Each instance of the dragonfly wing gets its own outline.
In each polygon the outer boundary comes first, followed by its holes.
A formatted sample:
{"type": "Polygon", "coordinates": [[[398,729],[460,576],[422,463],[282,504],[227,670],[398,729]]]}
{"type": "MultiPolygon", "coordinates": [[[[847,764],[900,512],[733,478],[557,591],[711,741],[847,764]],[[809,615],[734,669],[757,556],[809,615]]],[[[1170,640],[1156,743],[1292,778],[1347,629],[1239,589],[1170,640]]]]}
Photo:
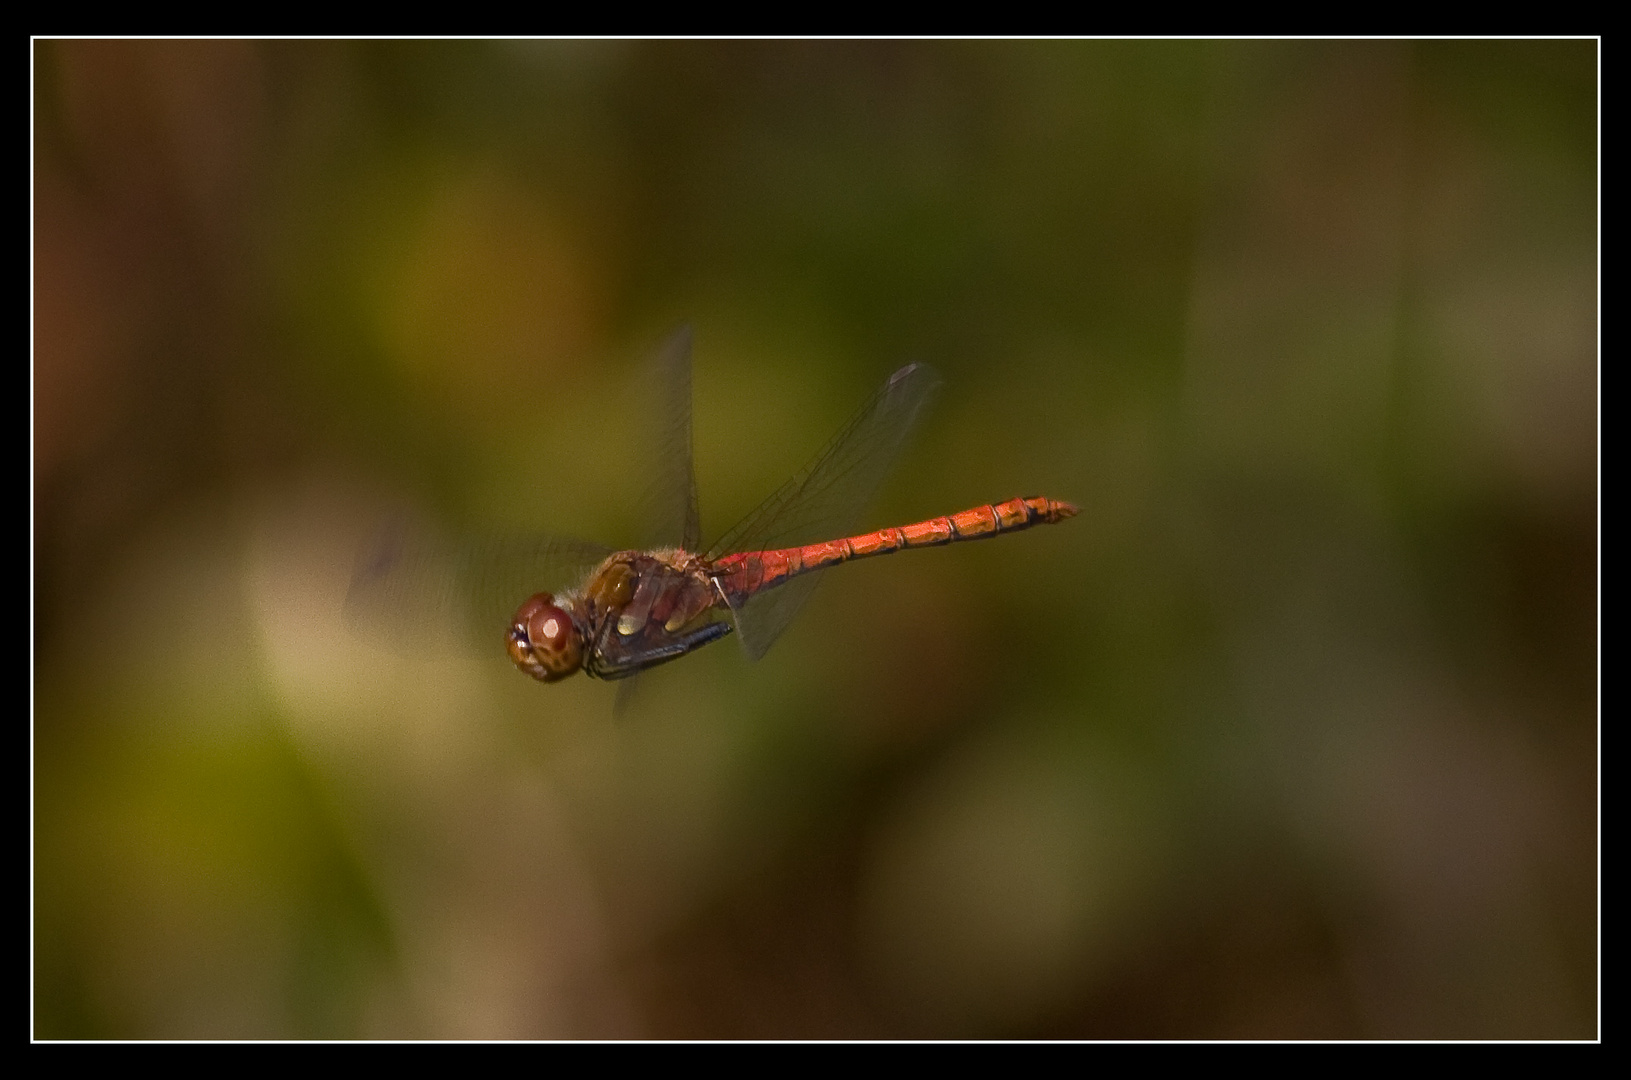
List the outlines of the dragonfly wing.
{"type": "MultiPolygon", "coordinates": [[[[865,511],[941,382],[936,372],[924,364],[910,364],[896,371],[860,410],[805,467],[723,537],[707,555],[711,560],[736,552],[778,549],[848,536],[856,532],[865,511]]],[[[745,650],[755,659],[763,655],[791,621],[815,585],[819,575],[810,574],[752,596],[735,610],[734,619],[745,650]]]]}
{"type": "MultiPolygon", "coordinates": [[[[644,368],[642,385],[634,398],[644,400],[640,418],[644,423],[647,483],[640,497],[638,519],[643,527],[642,547],[648,550],[676,547],[695,552],[700,545],[700,516],[694,468],[692,410],[692,329],[687,324],[673,333],[644,368]]],[[[637,673],[621,680],[614,708],[615,716],[625,716],[632,706],[640,680],[637,673]]]]}
{"type": "Polygon", "coordinates": [[[796,578],[781,586],[754,595],[732,612],[743,650],[751,660],[761,659],[795,617],[822,576],[813,573],[796,578]]]}
{"type": "Polygon", "coordinates": [[[504,536],[479,539],[451,539],[420,523],[399,519],[382,526],[359,554],[345,606],[346,619],[354,629],[400,652],[447,651],[502,656],[505,647],[504,631],[517,607],[531,594],[574,586],[612,551],[600,545],[557,536],[504,536]]]}
{"type": "Polygon", "coordinates": [[[613,713],[614,719],[623,720],[630,716],[633,705],[639,694],[639,688],[642,681],[637,675],[618,681],[617,690],[614,700],[613,713]]]}
{"type": "Polygon", "coordinates": [[[675,332],[658,351],[646,370],[642,395],[647,398],[644,413],[648,436],[648,474],[651,478],[643,493],[640,506],[642,523],[646,528],[644,548],[650,549],[679,547],[694,552],[700,545],[700,522],[693,458],[692,425],[692,329],[688,325],[675,332]]]}

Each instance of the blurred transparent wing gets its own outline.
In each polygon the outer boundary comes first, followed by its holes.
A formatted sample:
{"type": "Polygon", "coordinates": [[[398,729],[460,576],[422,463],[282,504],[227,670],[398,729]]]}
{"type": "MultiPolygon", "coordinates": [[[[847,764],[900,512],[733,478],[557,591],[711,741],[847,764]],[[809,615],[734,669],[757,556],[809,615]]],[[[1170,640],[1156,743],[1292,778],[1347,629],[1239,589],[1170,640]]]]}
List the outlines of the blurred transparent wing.
{"type": "Polygon", "coordinates": [[[664,344],[644,371],[640,397],[646,398],[641,416],[646,426],[648,482],[644,485],[639,510],[644,528],[643,545],[648,549],[680,547],[693,552],[700,546],[700,525],[693,459],[691,358],[693,334],[689,325],[678,329],[664,344]]]}
{"type": "Polygon", "coordinates": [[[639,674],[619,681],[613,707],[613,715],[615,719],[622,720],[630,716],[635,702],[640,695],[639,687],[642,681],[639,674]]]}
{"type": "MultiPolygon", "coordinates": [[[[923,364],[912,364],[897,370],[812,461],[729,532],[707,553],[711,560],[736,552],[771,550],[844,537],[857,533],[863,514],[941,382],[936,372],[923,364]]],[[[734,613],[737,631],[750,658],[760,658],[791,621],[821,576],[811,573],[752,597],[734,613]]]]}
{"type": "MultiPolygon", "coordinates": [[[[642,545],[647,550],[677,547],[696,552],[700,545],[700,520],[693,459],[692,422],[692,328],[687,325],[676,330],[641,371],[642,383],[634,397],[642,403],[637,418],[643,425],[647,481],[643,487],[638,508],[642,545]]],[[[631,711],[642,678],[637,675],[620,680],[614,706],[614,715],[622,719],[631,711]]]]}
{"type": "Polygon", "coordinates": [[[503,656],[505,630],[517,607],[533,593],[573,587],[612,551],[606,547],[573,539],[543,535],[452,539],[421,523],[399,518],[383,526],[360,552],[346,600],[346,619],[353,629],[401,653],[450,650],[477,655],[503,656]]]}

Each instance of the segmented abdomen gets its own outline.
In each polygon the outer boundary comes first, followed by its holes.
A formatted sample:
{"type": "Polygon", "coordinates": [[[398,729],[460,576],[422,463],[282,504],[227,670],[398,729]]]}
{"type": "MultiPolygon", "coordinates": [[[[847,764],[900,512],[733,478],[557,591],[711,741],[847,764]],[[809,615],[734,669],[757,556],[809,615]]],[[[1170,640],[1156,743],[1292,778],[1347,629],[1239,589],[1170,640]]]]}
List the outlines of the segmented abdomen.
{"type": "Polygon", "coordinates": [[[865,534],[790,548],[730,554],[714,562],[710,571],[733,606],[755,593],[782,584],[793,577],[847,561],[892,553],[907,548],[927,547],[990,537],[1006,532],[1020,531],[1037,524],[1051,524],[1075,515],[1079,510],[1072,504],[1041,497],[1017,498],[907,525],[882,529],[865,534]]]}

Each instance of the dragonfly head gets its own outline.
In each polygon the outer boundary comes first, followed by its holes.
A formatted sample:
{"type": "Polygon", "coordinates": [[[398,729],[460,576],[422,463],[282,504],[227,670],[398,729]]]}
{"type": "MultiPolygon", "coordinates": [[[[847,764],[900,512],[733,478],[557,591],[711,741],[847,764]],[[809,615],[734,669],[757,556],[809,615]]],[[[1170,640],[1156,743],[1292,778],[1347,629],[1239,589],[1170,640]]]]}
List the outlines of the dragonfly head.
{"type": "Polygon", "coordinates": [[[550,593],[538,593],[526,600],[517,611],[507,634],[507,650],[512,661],[520,670],[543,682],[557,681],[576,673],[582,665],[582,635],[569,613],[555,604],[555,598],[550,593]]]}

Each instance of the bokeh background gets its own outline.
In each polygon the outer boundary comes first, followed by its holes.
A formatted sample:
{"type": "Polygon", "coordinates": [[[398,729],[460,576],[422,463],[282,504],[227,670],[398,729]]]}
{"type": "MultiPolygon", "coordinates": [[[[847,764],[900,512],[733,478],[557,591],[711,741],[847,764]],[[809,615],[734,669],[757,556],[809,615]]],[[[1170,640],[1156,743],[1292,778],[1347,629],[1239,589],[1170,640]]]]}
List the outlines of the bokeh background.
{"type": "Polygon", "coordinates": [[[1594,1037],[1598,1010],[1597,48],[1595,42],[39,42],[33,45],[33,1030],[37,1037],[1138,1037],[1594,1037]],[[340,612],[357,552],[382,515],[405,506],[455,532],[548,529],[619,545],[638,535],[641,413],[629,388],[650,352],[682,321],[696,327],[696,449],[705,534],[715,537],[791,474],[899,363],[932,361],[946,388],[867,519],[871,528],[1028,493],[1076,501],[1084,513],[1062,526],[833,570],[787,635],[756,665],[728,641],[652,674],[625,716],[604,683],[533,684],[490,653],[418,652],[348,627],[340,612]]]}

